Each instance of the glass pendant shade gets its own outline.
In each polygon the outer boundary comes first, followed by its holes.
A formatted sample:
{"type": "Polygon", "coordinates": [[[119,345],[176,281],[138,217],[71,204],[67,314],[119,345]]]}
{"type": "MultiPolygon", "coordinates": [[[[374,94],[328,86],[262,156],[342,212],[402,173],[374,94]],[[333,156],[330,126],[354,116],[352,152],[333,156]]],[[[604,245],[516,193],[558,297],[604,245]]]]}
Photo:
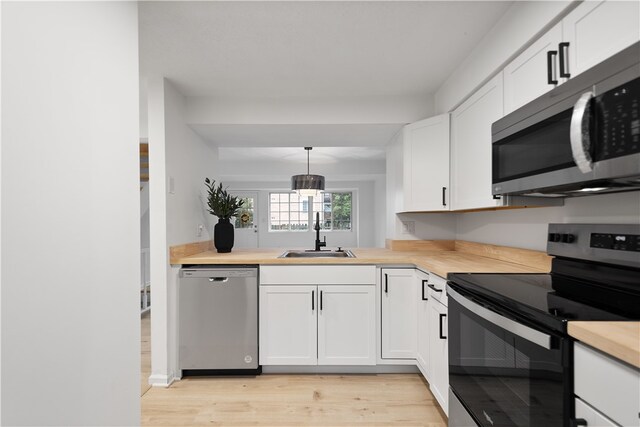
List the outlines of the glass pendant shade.
{"type": "Polygon", "coordinates": [[[307,174],[291,176],[291,189],[298,192],[299,196],[310,196],[314,197],[319,196],[319,193],[325,189],[325,176],[309,174],[309,151],[313,148],[309,147],[304,147],[307,152],[307,174]]]}

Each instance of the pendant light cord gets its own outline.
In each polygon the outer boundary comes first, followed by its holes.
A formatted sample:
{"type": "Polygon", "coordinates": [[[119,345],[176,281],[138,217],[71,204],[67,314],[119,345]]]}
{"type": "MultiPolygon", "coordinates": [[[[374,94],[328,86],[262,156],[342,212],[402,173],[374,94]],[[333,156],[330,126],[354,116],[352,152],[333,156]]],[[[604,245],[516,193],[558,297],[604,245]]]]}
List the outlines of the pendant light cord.
{"type": "Polygon", "coordinates": [[[307,174],[308,176],[310,174],[309,161],[310,163],[309,158],[309,154],[310,150],[307,149],[306,152],[307,150],[307,174]]]}

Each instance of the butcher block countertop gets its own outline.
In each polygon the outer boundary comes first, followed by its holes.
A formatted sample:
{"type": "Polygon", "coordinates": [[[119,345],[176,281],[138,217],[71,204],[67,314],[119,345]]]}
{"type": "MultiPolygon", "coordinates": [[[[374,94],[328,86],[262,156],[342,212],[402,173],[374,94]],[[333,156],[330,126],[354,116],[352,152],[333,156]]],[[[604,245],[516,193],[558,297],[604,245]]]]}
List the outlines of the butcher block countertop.
{"type": "Polygon", "coordinates": [[[235,249],[230,253],[222,254],[209,247],[200,247],[207,250],[188,255],[189,250],[183,251],[178,246],[171,249],[171,263],[175,265],[184,264],[246,264],[279,265],[311,264],[315,265],[348,264],[398,265],[409,264],[444,277],[453,272],[537,273],[548,272],[550,267],[550,258],[541,252],[464,242],[464,248],[452,241],[434,241],[439,243],[409,250],[408,246],[404,249],[396,250],[381,248],[360,248],[350,249],[357,258],[278,258],[286,249],[235,249]],[[449,242],[446,246],[440,242],[449,242]]]}
{"type": "Polygon", "coordinates": [[[638,368],[640,368],[640,322],[617,322],[575,321],[570,321],[568,325],[568,334],[580,341],[638,368]]]}

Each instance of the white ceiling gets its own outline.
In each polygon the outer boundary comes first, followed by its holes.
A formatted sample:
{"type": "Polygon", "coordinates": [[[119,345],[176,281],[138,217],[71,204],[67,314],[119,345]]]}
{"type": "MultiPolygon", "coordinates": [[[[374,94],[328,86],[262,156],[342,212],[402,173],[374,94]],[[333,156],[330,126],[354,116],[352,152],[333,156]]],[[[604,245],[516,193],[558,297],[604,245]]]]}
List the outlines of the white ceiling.
{"type": "Polygon", "coordinates": [[[365,160],[369,157],[384,156],[382,149],[405,123],[424,116],[433,94],[500,18],[512,2],[508,1],[311,1],[139,1],[140,55],[141,78],[153,75],[166,77],[189,99],[214,99],[221,111],[233,111],[233,115],[244,115],[256,105],[254,100],[267,100],[260,105],[294,105],[290,110],[296,112],[294,100],[303,99],[339,116],[326,124],[321,117],[305,124],[280,118],[269,125],[269,119],[237,124],[201,119],[190,126],[205,139],[220,147],[280,147],[269,150],[220,149],[221,159],[304,159],[304,149],[290,150],[282,147],[320,147],[312,152],[312,161],[317,162],[332,158],[365,160]],[[364,98],[373,112],[390,108],[403,113],[391,120],[368,114],[358,107],[364,98]],[[358,111],[360,118],[349,121],[349,111],[358,111]]]}
{"type": "MultiPolygon", "coordinates": [[[[300,173],[304,173],[306,169],[307,153],[303,148],[297,147],[258,147],[248,148],[223,147],[219,149],[219,158],[223,163],[229,161],[236,162],[249,161],[258,158],[266,162],[277,162],[294,163],[300,166],[300,173]]],[[[314,147],[309,154],[310,168],[313,174],[314,166],[321,165],[333,164],[346,161],[364,161],[381,160],[385,158],[385,149],[382,147],[314,147]]]]}
{"type": "Polygon", "coordinates": [[[302,147],[306,146],[319,147],[338,147],[342,146],[351,147],[364,147],[368,146],[379,147],[384,147],[401,128],[401,124],[271,124],[227,125],[213,124],[211,125],[190,125],[193,130],[207,140],[220,147],[302,147]]]}
{"type": "Polygon", "coordinates": [[[430,94],[438,88],[503,14],[511,3],[505,1],[489,2],[485,1],[367,2],[354,1],[332,2],[317,1],[261,2],[230,1],[226,2],[152,1],[139,3],[141,74],[165,76],[171,80],[185,96],[248,97],[338,97],[383,95],[430,94]]]}

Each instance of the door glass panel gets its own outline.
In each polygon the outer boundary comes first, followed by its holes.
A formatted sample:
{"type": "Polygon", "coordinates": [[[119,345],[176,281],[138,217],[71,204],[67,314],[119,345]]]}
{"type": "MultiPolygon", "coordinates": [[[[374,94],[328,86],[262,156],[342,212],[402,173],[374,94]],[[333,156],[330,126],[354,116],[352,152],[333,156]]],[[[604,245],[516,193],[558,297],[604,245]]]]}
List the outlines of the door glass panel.
{"type": "Polygon", "coordinates": [[[244,197],[240,199],[244,202],[238,213],[235,220],[235,228],[238,229],[249,228],[253,228],[254,222],[254,211],[255,201],[253,197],[244,197]]]}
{"type": "Polygon", "coordinates": [[[569,167],[575,166],[572,155],[570,140],[570,126],[572,110],[569,109],[540,123],[493,144],[493,182],[497,183],[529,175],[548,172],[569,167]]]}

